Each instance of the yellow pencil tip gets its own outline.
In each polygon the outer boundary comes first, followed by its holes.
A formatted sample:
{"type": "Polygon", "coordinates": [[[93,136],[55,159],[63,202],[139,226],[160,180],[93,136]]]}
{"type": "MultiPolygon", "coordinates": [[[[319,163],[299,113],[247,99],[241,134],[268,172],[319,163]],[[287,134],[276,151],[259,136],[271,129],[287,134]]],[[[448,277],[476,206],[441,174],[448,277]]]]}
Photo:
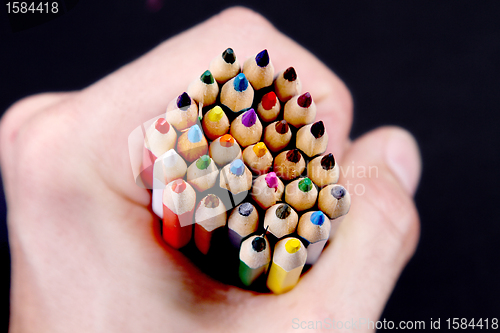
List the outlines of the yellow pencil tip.
{"type": "Polygon", "coordinates": [[[218,121],[223,117],[224,113],[221,107],[220,106],[216,106],[210,110],[207,116],[208,116],[208,119],[213,122],[217,122],[218,121]]]}
{"type": "Polygon", "coordinates": [[[297,239],[291,239],[286,242],[285,247],[286,251],[291,254],[295,253],[300,250],[301,244],[301,242],[297,239]]]}
{"type": "Polygon", "coordinates": [[[260,142],[255,145],[254,144],[253,150],[257,156],[259,158],[265,155],[267,151],[267,147],[266,146],[263,142],[260,142]]]}

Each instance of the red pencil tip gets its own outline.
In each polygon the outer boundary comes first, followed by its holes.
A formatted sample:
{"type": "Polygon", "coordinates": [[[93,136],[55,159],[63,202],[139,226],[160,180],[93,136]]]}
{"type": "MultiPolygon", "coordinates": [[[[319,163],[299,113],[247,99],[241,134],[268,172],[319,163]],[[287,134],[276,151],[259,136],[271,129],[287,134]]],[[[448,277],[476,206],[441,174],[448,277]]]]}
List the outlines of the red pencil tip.
{"type": "Polygon", "coordinates": [[[299,97],[297,101],[298,105],[304,108],[308,108],[311,104],[312,102],[312,98],[309,92],[307,92],[305,93],[299,97]]]}
{"type": "Polygon", "coordinates": [[[182,193],[186,188],[186,184],[182,179],[178,179],[174,181],[172,185],[172,190],[176,193],[182,193]]]}
{"type": "Polygon", "coordinates": [[[262,106],[263,106],[265,110],[269,110],[273,108],[276,104],[276,94],[272,91],[263,96],[262,101],[262,106]]]}
{"type": "Polygon", "coordinates": [[[161,133],[163,134],[167,134],[169,132],[170,128],[170,124],[163,118],[158,118],[155,124],[155,128],[161,133]]]}

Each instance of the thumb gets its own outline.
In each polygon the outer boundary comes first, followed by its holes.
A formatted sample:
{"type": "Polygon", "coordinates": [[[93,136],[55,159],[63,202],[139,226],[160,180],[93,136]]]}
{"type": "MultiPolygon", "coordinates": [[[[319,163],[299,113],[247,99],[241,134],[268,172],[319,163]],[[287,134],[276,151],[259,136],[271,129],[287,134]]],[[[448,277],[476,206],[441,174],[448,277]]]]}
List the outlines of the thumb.
{"type": "Polygon", "coordinates": [[[413,137],[406,131],[393,127],[384,127],[373,131],[354,141],[345,154],[341,168],[340,183],[344,185],[351,195],[351,208],[349,213],[341,224],[332,241],[311,271],[305,275],[304,280],[298,287],[310,288],[307,292],[319,295],[323,298],[321,312],[331,316],[337,320],[347,320],[365,318],[372,321],[377,320],[404,266],[414,252],[418,239],[419,229],[418,214],[411,198],[419,181],[421,165],[418,147],[413,137]]]}

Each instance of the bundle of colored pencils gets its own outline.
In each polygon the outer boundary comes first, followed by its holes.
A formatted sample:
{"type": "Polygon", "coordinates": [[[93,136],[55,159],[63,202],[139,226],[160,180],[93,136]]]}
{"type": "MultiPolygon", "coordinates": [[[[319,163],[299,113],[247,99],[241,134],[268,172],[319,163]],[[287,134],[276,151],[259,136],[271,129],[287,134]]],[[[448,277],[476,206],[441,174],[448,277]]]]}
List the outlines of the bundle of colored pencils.
{"type": "Polygon", "coordinates": [[[307,92],[301,94],[301,82],[293,66],[276,74],[268,53],[265,49],[240,65],[233,50],[229,48],[211,62],[208,70],[190,84],[186,91],[168,104],[165,116],[157,119],[146,131],[144,145],[144,164],[152,165],[142,175],[144,183],[153,186],[152,210],[162,219],[162,237],[169,246],[178,249],[196,246],[201,262],[213,262],[214,258],[233,262],[222,267],[240,266],[234,270],[243,286],[254,288],[260,284],[275,293],[283,293],[293,288],[297,283],[303,270],[317,261],[326,243],[331,237],[350,207],[350,195],[343,186],[336,184],[339,178],[339,167],[332,153],[327,153],[328,133],[322,121],[315,121],[316,109],[312,96],[307,92]],[[238,253],[239,261],[224,253],[238,253]]]}

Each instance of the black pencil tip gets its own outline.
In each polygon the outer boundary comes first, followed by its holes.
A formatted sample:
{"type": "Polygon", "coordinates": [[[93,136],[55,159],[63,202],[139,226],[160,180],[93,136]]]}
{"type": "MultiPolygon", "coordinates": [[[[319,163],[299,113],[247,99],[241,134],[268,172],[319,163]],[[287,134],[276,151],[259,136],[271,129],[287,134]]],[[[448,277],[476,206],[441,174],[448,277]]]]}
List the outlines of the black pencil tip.
{"type": "Polygon", "coordinates": [[[321,165],[324,170],[330,170],[334,168],[335,166],[335,161],[334,157],[332,153],[330,153],[326,155],[321,159],[321,165]]]}
{"type": "Polygon", "coordinates": [[[287,204],[281,204],[276,210],[276,214],[277,218],[281,219],[285,219],[290,215],[291,211],[291,207],[287,204]]]}
{"type": "Polygon", "coordinates": [[[260,252],[266,249],[266,242],[264,238],[259,236],[257,237],[255,237],[252,241],[252,247],[254,251],[259,252],[260,252]]]}
{"type": "Polygon", "coordinates": [[[311,126],[311,133],[316,139],[320,138],[324,135],[325,131],[325,129],[324,125],[322,121],[318,121],[311,126]]]}
{"type": "Polygon", "coordinates": [[[286,69],[283,75],[283,77],[287,80],[291,82],[295,81],[297,79],[297,75],[295,69],[292,67],[290,67],[286,69]]]}
{"type": "Polygon", "coordinates": [[[232,48],[228,48],[222,53],[222,57],[226,63],[228,63],[232,64],[235,62],[236,58],[234,52],[232,48]]]}
{"type": "Polygon", "coordinates": [[[264,50],[257,54],[255,58],[256,62],[259,67],[264,67],[268,65],[269,63],[269,57],[268,53],[266,49],[264,49],[264,50]]]}
{"type": "Polygon", "coordinates": [[[187,107],[191,105],[191,99],[187,93],[185,92],[182,93],[182,94],[178,96],[177,101],[177,106],[179,109],[182,108],[187,107]]]}

